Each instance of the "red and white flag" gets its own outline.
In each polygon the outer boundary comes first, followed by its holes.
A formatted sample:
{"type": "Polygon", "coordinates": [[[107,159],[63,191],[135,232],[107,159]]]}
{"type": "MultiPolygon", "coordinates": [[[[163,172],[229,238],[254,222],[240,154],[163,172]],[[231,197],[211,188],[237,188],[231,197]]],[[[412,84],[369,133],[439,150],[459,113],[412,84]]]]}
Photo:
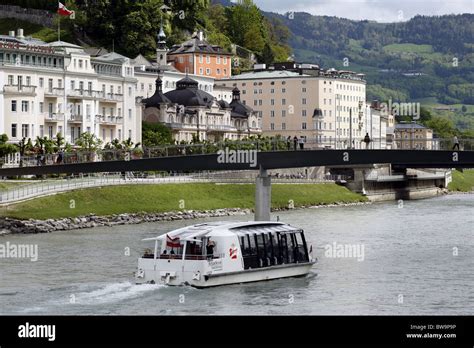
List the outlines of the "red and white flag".
{"type": "Polygon", "coordinates": [[[171,238],[167,233],[166,237],[167,241],[166,242],[167,247],[174,248],[178,248],[182,245],[180,245],[180,241],[179,237],[171,238]]]}
{"type": "Polygon", "coordinates": [[[58,8],[57,13],[62,16],[68,16],[68,17],[74,14],[74,11],[68,10],[65,5],[60,2],[58,4],[58,8]]]}

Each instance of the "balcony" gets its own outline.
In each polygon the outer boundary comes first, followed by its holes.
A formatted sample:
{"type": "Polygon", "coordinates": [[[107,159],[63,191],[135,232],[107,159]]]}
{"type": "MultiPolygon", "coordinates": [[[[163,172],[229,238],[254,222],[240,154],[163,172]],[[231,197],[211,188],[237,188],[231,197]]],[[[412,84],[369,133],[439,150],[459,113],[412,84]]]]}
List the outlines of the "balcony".
{"type": "Polygon", "coordinates": [[[68,122],[71,123],[82,123],[83,121],[83,117],[84,116],[80,115],[73,114],[68,117],[68,122]]]}
{"type": "Polygon", "coordinates": [[[64,119],[64,113],[47,113],[46,112],[44,121],[50,123],[55,123],[59,121],[63,121],[64,119]]]}
{"type": "Polygon", "coordinates": [[[100,124],[107,125],[112,125],[121,124],[123,119],[123,117],[121,116],[110,116],[96,115],[96,122],[100,124]]]}
{"type": "Polygon", "coordinates": [[[120,102],[123,101],[123,94],[107,93],[106,93],[103,91],[94,91],[94,95],[95,97],[103,100],[106,101],[120,102]]]}
{"type": "Polygon", "coordinates": [[[49,88],[44,91],[45,98],[46,97],[60,97],[64,96],[64,88],[49,88]]]}
{"type": "MultiPolygon", "coordinates": [[[[229,131],[236,131],[236,127],[231,126],[227,125],[207,125],[206,127],[208,131],[222,131],[220,132],[229,131]]],[[[247,127],[246,127],[241,130],[247,130],[247,127]]]]}
{"type": "Polygon", "coordinates": [[[67,95],[68,93],[68,97],[87,98],[94,98],[95,96],[96,91],[81,89],[77,89],[73,90],[68,90],[67,95]]]}
{"type": "Polygon", "coordinates": [[[12,85],[5,85],[4,88],[4,94],[26,95],[32,96],[36,96],[35,89],[36,91],[36,86],[12,85]]]}

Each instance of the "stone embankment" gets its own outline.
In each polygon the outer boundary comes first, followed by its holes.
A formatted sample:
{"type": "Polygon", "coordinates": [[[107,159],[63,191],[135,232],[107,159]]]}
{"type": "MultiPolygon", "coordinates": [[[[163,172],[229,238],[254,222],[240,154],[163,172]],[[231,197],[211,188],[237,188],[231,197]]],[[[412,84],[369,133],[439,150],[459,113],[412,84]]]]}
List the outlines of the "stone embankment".
{"type": "MultiPolygon", "coordinates": [[[[221,209],[200,211],[186,210],[173,212],[153,213],[131,213],[117,214],[106,216],[97,216],[93,214],[78,217],[57,219],[39,220],[32,219],[24,220],[9,218],[0,218],[0,235],[15,234],[49,233],[55,231],[73,230],[78,229],[131,224],[137,224],[145,222],[171,221],[204,218],[248,215],[252,213],[252,209],[231,208],[226,209],[221,209]]],[[[314,208],[346,206],[369,204],[371,202],[357,202],[355,203],[337,203],[312,206],[301,206],[297,208],[314,208]]],[[[274,211],[281,211],[292,210],[287,207],[286,208],[274,209],[274,211]]]]}
{"type": "Polygon", "coordinates": [[[0,235],[4,234],[33,233],[46,233],[56,231],[72,230],[76,229],[91,228],[103,226],[110,226],[130,224],[136,224],[146,222],[184,220],[201,218],[220,217],[241,215],[245,215],[251,213],[251,209],[230,208],[232,209],[223,209],[200,211],[187,210],[183,211],[158,213],[128,213],[105,216],[97,216],[93,214],[72,218],[40,220],[31,219],[23,220],[8,218],[2,218],[0,221],[0,235]]]}

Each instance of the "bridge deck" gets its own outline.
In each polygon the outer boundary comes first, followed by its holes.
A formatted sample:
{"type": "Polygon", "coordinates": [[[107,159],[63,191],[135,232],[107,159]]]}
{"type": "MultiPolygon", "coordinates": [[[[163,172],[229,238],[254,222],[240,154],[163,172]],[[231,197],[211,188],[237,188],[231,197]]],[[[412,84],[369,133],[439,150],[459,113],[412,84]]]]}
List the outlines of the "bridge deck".
{"type": "Polygon", "coordinates": [[[188,171],[211,170],[254,170],[260,167],[266,169],[288,168],[335,165],[359,165],[379,163],[388,163],[401,168],[474,168],[474,151],[441,151],[419,150],[306,150],[302,151],[286,151],[258,152],[255,167],[250,163],[222,163],[218,159],[219,154],[211,154],[148,158],[125,161],[126,160],[81,163],[10,168],[0,168],[0,176],[9,176],[42,174],[112,172],[139,171],[188,171]]]}

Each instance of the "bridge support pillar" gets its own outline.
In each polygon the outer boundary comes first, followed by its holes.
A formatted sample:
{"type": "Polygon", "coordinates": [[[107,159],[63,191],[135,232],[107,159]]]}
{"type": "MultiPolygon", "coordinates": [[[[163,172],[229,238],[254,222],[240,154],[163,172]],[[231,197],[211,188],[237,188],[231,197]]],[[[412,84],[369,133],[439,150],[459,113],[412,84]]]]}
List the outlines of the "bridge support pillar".
{"type": "Polygon", "coordinates": [[[271,178],[269,177],[266,169],[260,168],[260,172],[256,179],[255,202],[255,221],[270,221],[271,196],[271,178]]]}

